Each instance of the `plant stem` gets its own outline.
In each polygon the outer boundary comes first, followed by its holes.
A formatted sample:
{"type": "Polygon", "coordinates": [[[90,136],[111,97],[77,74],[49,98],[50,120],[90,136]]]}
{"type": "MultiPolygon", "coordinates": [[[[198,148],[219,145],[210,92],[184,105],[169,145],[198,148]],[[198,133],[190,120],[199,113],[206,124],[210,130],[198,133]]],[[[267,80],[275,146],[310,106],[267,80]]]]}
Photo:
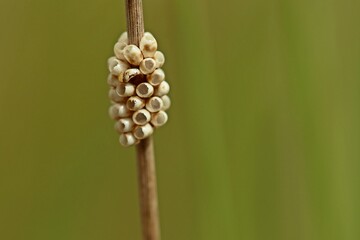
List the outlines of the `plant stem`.
{"type": "Polygon", "coordinates": [[[132,44],[139,46],[139,43],[144,33],[144,24],[143,15],[142,0],[125,0],[126,4],[127,25],[127,29],[128,33],[129,43],[132,44]]]}
{"type": "Polygon", "coordinates": [[[153,146],[153,141],[152,136],[141,141],[136,147],[137,156],[138,162],[138,173],[140,197],[141,219],[142,223],[143,239],[146,240],[160,240],[160,233],[158,212],[157,189],[156,179],[155,162],[153,146]]]}
{"type": "MultiPolygon", "coordinates": [[[[143,236],[143,240],[160,240],[160,229],[158,209],[157,190],[155,162],[153,140],[151,136],[139,142],[136,148],[138,171],[139,190],[140,200],[140,205],[142,228],[143,236]]],[[[144,33],[144,24],[143,17],[142,0],[125,0],[126,4],[127,26],[129,44],[133,44],[139,46],[139,43],[144,33]]]]}

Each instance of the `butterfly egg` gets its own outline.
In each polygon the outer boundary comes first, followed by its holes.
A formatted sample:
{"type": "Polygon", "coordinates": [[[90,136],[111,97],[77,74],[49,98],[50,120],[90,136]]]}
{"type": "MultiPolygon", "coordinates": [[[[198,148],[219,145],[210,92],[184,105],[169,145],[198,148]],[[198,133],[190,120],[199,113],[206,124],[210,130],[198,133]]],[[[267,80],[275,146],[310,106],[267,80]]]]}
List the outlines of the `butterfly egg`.
{"type": "Polygon", "coordinates": [[[115,88],[111,88],[109,91],[109,94],[108,95],[110,100],[116,103],[121,103],[126,102],[126,98],[119,96],[118,93],[117,93],[115,88]]]}
{"type": "Polygon", "coordinates": [[[156,62],[156,66],[157,68],[161,68],[164,65],[165,61],[165,57],[163,53],[159,51],[156,51],[154,57],[153,57],[156,62]]]}
{"type": "Polygon", "coordinates": [[[141,38],[140,43],[139,45],[144,57],[153,57],[157,49],[157,42],[153,35],[151,33],[147,32],[145,32],[143,37],[141,38]]]}
{"type": "Polygon", "coordinates": [[[115,104],[111,106],[110,105],[109,111],[109,115],[111,119],[115,120],[119,118],[122,118],[131,116],[131,112],[129,111],[124,103],[119,103],[121,104],[115,104]]]}
{"type": "Polygon", "coordinates": [[[118,78],[121,82],[122,81],[124,72],[129,68],[129,65],[126,63],[122,61],[121,60],[119,64],[118,64],[113,68],[111,73],[116,76],[118,76],[118,78]]]}
{"type": "Polygon", "coordinates": [[[149,123],[142,126],[138,126],[135,128],[133,132],[135,137],[140,140],[149,137],[153,132],[153,127],[149,123]]]}
{"type": "Polygon", "coordinates": [[[128,82],[133,78],[139,75],[141,75],[141,73],[139,69],[135,68],[130,68],[132,69],[127,69],[124,73],[124,74],[123,78],[124,82],[128,82]]]}
{"type": "Polygon", "coordinates": [[[163,102],[161,98],[159,97],[153,96],[155,97],[152,97],[147,101],[146,105],[146,109],[150,112],[156,112],[160,111],[163,107],[163,102]]]}
{"type": "Polygon", "coordinates": [[[111,72],[113,67],[117,65],[119,61],[115,56],[113,56],[107,59],[109,60],[107,60],[108,68],[109,72],[111,72]]]}
{"type": "Polygon", "coordinates": [[[165,74],[163,70],[161,69],[157,69],[149,75],[147,75],[147,80],[151,85],[156,86],[160,84],[165,78],[165,74]]]}
{"type": "Polygon", "coordinates": [[[135,66],[139,66],[139,65],[143,59],[143,56],[140,49],[137,46],[133,45],[128,45],[124,48],[123,53],[125,58],[130,64],[135,66]]]}
{"type": "MultiPolygon", "coordinates": [[[[112,72],[117,71],[113,69],[118,65],[121,65],[117,68],[122,67],[128,67],[128,64],[127,63],[122,61],[118,59],[114,56],[108,59],[108,66],[109,72],[114,73],[112,72]]],[[[112,74],[117,76],[119,74],[112,74]]]]}
{"type": "Polygon", "coordinates": [[[150,112],[145,109],[140,109],[133,114],[132,118],[135,124],[140,125],[145,125],[147,123],[151,120],[151,116],[150,112]]]}
{"type": "Polygon", "coordinates": [[[139,67],[141,72],[144,74],[149,74],[153,72],[156,68],[156,63],[154,59],[152,58],[146,58],[142,60],[139,67]]]}
{"type": "Polygon", "coordinates": [[[135,137],[133,133],[123,133],[125,134],[121,134],[119,138],[119,141],[122,146],[126,147],[136,144],[138,141],[135,137]]]}
{"type": "Polygon", "coordinates": [[[115,88],[116,87],[120,84],[120,83],[117,77],[111,74],[109,74],[107,80],[107,84],[110,86],[115,88]]]}
{"type": "Polygon", "coordinates": [[[135,86],[133,84],[129,83],[120,83],[116,88],[116,93],[121,97],[127,97],[132,96],[135,92],[135,86]]]}
{"type": "Polygon", "coordinates": [[[170,86],[169,85],[166,81],[162,81],[157,87],[154,92],[154,95],[162,97],[163,96],[168,94],[170,90],[170,86]]]}
{"type": "Polygon", "coordinates": [[[162,126],[166,123],[168,119],[168,115],[164,111],[160,111],[158,112],[153,114],[151,120],[151,124],[156,127],[158,127],[162,126]]]}
{"type": "Polygon", "coordinates": [[[144,98],[148,98],[152,96],[154,92],[154,87],[150,84],[145,82],[140,84],[139,84],[136,89],[136,93],[139,97],[144,98]]]}
{"type": "Polygon", "coordinates": [[[169,109],[171,105],[171,101],[168,95],[165,95],[161,97],[161,98],[163,102],[163,106],[161,110],[165,111],[169,109]]]}
{"type": "Polygon", "coordinates": [[[116,122],[114,126],[115,130],[119,133],[123,133],[132,131],[135,125],[132,119],[133,118],[121,118],[116,122]]]}
{"type": "Polygon", "coordinates": [[[128,44],[128,36],[127,32],[123,32],[120,36],[118,40],[118,42],[123,42],[127,44],[128,44]]]}
{"type": "Polygon", "coordinates": [[[109,107],[109,111],[108,112],[111,119],[115,120],[119,118],[118,113],[118,107],[117,105],[113,105],[109,107]]]}
{"type": "Polygon", "coordinates": [[[132,111],[136,111],[142,109],[145,105],[145,100],[144,100],[141,98],[137,96],[131,96],[127,101],[126,105],[128,109],[132,111]]]}
{"type": "MultiPolygon", "coordinates": [[[[127,63],[124,61],[120,60],[115,57],[113,57],[109,59],[108,64],[109,69],[110,73],[116,76],[120,76],[122,77],[123,72],[126,71],[129,67],[128,63],[127,63]]],[[[118,80],[122,80],[121,78],[118,80]]]]}
{"type": "Polygon", "coordinates": [[[123,60],[127,60],[126,59],[124,56],[124,52],[123,52],[125,47],[127,46],[127,43],[123,42],[117,42],[114,46],[114,53],[117,59],[123,60]]]}

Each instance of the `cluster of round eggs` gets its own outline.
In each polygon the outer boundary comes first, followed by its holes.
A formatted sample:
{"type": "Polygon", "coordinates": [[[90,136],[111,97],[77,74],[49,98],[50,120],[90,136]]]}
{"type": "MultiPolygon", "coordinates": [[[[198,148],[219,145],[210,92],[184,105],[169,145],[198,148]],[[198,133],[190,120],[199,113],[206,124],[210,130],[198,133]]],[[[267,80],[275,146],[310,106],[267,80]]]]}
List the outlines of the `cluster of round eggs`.
{"type": "Polygon", "coordinates": [[[167,121],[168,117],[165,111],[170,107],[170,99],[168,95],[170,88],[168,83],[164,80],[165,76],[164,72],[161,68],[165,61],[163,53],[157,50],[157,42],[151,33],[146,32],[140,42],[139,47],[128,43],[127,32],[123,32],[114,47],[115,56],[108,58],[108,65],[110,73],[107,80],[109,87],[110,85],[109,95],[112,105],[109,109],[109,114],[112,119],[116,120],[115,129],[120,135],[119,141],[122,146],[130,146],[136,144],[142,139],[146,138],[153,134],[154,129],[164,125],[167,121]]]}

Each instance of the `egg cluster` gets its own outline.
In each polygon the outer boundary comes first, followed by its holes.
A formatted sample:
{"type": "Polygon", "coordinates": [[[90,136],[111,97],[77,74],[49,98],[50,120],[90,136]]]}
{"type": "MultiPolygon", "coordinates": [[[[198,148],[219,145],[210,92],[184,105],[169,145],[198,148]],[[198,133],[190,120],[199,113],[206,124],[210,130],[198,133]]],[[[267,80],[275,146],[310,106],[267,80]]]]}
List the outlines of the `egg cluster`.
{"type": "Polygon", "coordinates": [[[115,126],[115,130],[120,134],[119,141],[122,146],[130,146],[136,144],[142,139],[146,138],[153,134],[154,129],[164,125],[167,121],[168,117],[165,111],[169,108],[171,103],[168,95],[170,88],[169,84],[165,80],[165,76],[164,72],[161,68],[165,62],[165,58],[162,52],[157,51],[157,42],[151,33],[146,32],[140,42],[139,47],[128,43],[128,39],[127,32],[123,32],[114,47],[115,56],[108,58],[109,75],[106,83],[110,86],[109,95],[112,105],[109,109],[109,114],[112,119],[116,121],[115,126]]]}

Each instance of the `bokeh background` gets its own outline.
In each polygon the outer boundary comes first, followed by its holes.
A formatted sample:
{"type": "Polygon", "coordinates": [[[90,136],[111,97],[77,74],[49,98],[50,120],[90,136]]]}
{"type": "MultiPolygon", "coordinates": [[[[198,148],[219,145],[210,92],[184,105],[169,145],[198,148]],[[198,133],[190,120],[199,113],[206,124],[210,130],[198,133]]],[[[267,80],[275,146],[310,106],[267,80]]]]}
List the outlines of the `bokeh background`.
{"type": "MultiPolygon", "coordinates": [[[[360,240],[360,40],[360,1],[356,0],[210,0],[190,1],[144,0],[145,25],[157,38],[161,50],[166,53],[167,61],[165,65],[168,80],[171,84],[173,105],[170,111],[170,122],[155,134],[162,238],[176,240],[360,240]]],[[[90,240],[141,239],[135,158],[134,149],[121,149],[107,113],[108,106],[106,77],[107,73],[106,60],[112,53],[113,45],[125,27],[124,0],[55,1],[37,0],[0,0],[0,240],[90,240]]]]}

